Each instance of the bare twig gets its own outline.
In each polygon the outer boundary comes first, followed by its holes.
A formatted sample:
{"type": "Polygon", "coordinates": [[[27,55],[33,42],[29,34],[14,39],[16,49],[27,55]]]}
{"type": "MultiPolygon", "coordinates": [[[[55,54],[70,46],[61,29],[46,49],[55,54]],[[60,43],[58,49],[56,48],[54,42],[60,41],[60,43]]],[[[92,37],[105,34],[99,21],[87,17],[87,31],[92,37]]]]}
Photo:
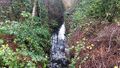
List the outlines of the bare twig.
{"type": "Polygon", "coordinates": [[[116,29],[112,31],[110,38],[108,50],[107,52],[109,52],[112,45],[111,44],[112,38],[117,29],[116,29]]]}

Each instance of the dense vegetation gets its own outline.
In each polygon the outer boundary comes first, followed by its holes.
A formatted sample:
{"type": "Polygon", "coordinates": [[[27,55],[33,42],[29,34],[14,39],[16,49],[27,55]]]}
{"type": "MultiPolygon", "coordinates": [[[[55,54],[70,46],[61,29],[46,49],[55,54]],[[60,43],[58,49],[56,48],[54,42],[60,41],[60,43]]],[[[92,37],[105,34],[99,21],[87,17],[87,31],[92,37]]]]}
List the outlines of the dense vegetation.
{"type": "Polygon", "coordinates": [[[50,38],[50,34],[48,30],[48,26],[47,23],[48,19],[47,18],[47,14],[44,5],[40,5],[43,4],[42,1],[38,1],[38,10],[40,11],[38,15],[40,14],[40,16],[39,17],[35,16],[32,16],[31,11],[32,13],[32,6],[34,5],[30,5],[33,3],[28,0],[24,1],[20,0],[14,0],[16,1],[12,1],[12,5],[9,7],[2,7],[0,8],[4,10],[1,11],[1,20],[3,23],[3,25],[1,21],[0,29],[0,39],[1,43],[0,54],[1,58],[0,66],[7,67],[7,66],[11,68],[36,68],[38,66],[43,65],[45,68],[48,61],[48,54],[45,54],[49,52],[48,49],[49,51],[50,44],[49,40],[50,38]],[[6,41],[10,41],[11,42],[6,42],[6,41]],[[12,49],[10,48],[8,47],[12,47],[12,49]],[[7,17],[4,17],[5,16],[7,17]],[[16,37],[13,37],[14,36],[16,37]]]}
{"type": "MultiPolygon", "coordinates": [[[[111,22],[115,22],[117,17],[118,18],[119,18],[120,10],[120,6],[119,8],[120,4],[120,1],[118,0],[112,1],[114,0],[81,0],[75,9],[76,10],[73,15],[73,19],[76,20],[74,21],[78,23],[79,21],[81,25],[82,23],[81,21],[84,21],[90,19],[98,19],[102,21],[103,20],[105,20],[111,22]]],[[[83,22],[84,25],[86,23],[84,22],[83,22]]]]}
{"type": "MultiPolygon", "coordinates": [[[[44,0],[39,0],[34,4],[36,0],[12,0],[11,5],[7,6],[0,6],[0,52],[0,67],[19,68],[38,68],[42,66],[43,68],[47,68],[46,67],[49,62],[49,51],[51,46],[50,43],[50,29],[48,26],[48,22],[49,22],[48,18],[48,14],[44,4],[43,1],[44,0]],[[35,10],[35,14],[34,16],[33,8],[36,4],[37,6],[35,10]]],[[[84,49],[85,45],[92,45],[86,48],[91,49],[91,46],[95,46],[92,44],[87,42],[89,41],[85,39],[89,38],[87,37],[91,38],[91,35],[95,37],[98,35],[97,33],[99,33],[99,35],[103,34],[106,35],[103,31],[103,33],[100,34],[99,32],[106,24],[113,24],[113,23],[117,24],[117,27],[120,23],[120,1],[118,0],[80,0],[76,5],[74,8],[74,12],[70,15],[66,16],[65,20],[69,20],[67,19],[70,18],[70,22],[73,22],[69,25],[70,27],[69,29],[71,30],[69,34],[70,34],[68,41],[69,42],[71,51],[73,50],[74,54],[74,58],[71,59],[71,63],[70,66],[71,68],[75,68],[75,65],[78,64],[77,66],[78,66],[83,63],[88,59],[88,53],[87,56],[81,56],[82,49],[84,49]],[[79,33],[79,31],[83,31],[76,37],[79,38],[83,33],[84,35],[81,39],[77,40],[72,37],[72,35],[75,35],[79,33]],[[71,44],[71,42],[76,43],[75,45],[71,44]],[[75,30],[79,28],[79,30],[75,31],[75,30]],[[101,26],[102,27],[97,27],[97,26],[101,26]],[[105,23],[102,22],[105,21],[105,23]],[[72,42],[71,40],[72,38],[72,42]]],[[[116,36],[115,39],[117,38],[117,44],[118,44],[120,37],[116,36]]],[[[119,29],[117,33],[119,34],[119,29]]],[[[114,26],[110,26],[111,28],[114,26]]],[[[86,63],[86,65],[90,65],[88,64],[86,63]]],[[[112,65],[115,66],[115,64],[112,65]]],[[[120,58],[120,57],[116,57],[119,58],[120,58]]]]}

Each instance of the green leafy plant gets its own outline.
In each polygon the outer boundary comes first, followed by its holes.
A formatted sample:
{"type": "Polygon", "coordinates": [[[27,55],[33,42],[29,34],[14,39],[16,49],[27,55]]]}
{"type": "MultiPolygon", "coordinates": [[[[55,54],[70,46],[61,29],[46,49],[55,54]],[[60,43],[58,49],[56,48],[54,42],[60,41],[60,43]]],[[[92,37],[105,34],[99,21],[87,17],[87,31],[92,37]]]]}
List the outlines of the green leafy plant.
{"type": "Polygon", "coordinates": [[[88,22],[85,22],[91,20],[89,19],[104,20],[110,22],[115,22],[115,19],[120,17],[120,6],[119,8],[120,4],[120,1],[118,0],[80,0],[80,1],[76,8],[75,7],[75,11],[72,16],[74,22],[72,26],[73,28],[77,27],[77,25],[83,26],[84,25],[88,22]]]}
{"type": "Polygon", "coordinates": [[[23,62],[21,61],[25,59],[20,60],[21,57],[18,55],[23,55],[19,53],[22,53],[18,51],[20,50],[15,51],[17,52],[13,52],[13,50],[8,47],[10,45],[6,44],[3,44],[5,45],[1,45],[0,50],[0,58],[1,62],[0,63],[0,67],[4,67],[15,68],[23,68],[23,67],[27,68],[25,67],[30,68],[36,68],[35,63],[34,63],[31,61],[23,62]]]}
{"type": "MultiPolygon", "coordinates": [[[[24,56],[28,56],[32,59],[29,61],[32,61],[32,62],[29,63],[30,66],[33,61],[35,64],[36,64],[40,63],[39,62],[43,64],[45,66],[46,66],[48,58],[47,56],[49,56],[45,53],[49,50],[50,46],[50,40],[49,42],[50,37],[50,33],[49,33],[47,24],[45,24],[41,23],[40,19],[39,21],[37,17],[37,20],[36,17],[32,17],[30,13],[28,12],[23,11],[25,12],[21,13],[21,15],[25,17],[25,20],[21,22],[13,21],[7,21],[2,25],[0,29],[0,33],[5,34],[15,35],[16,37],[14,41],[15,42],[19,45],[18,48],[19,49],[19,53],[24,56]]],[[[15,55],[13,54],[15,57],[16,58],[17,56],[15,52],[15,55]]],[[[13,62],[16,63],[21,63],[19,62],[15,61],[17,62],[13,62]]],[[[31,66],[27,67],[30,68],[31,68],[31,66]]],[[[19,59],[14,59],[17,60],[19,59]]],[[[10,65],[12,64],[7,64],[10,65]]],[[[6,61],[8,60],[4,60],[6,61]]],[[[5,62],[7,63],[9,62],[5,62]]],[[[11,63],[10,61],[9,63],[11,63]]]]}
{"type": "MultiPolygon", "coordinates": [[[[70,68],[75,68],[75,67],[77,60],[79,60],[80,59],[79,54],[82,48],[83,50],[84,46],[84,42],[82,41],[78,41],[76,46],[71,47],[70,49],[75,49],[75,54],[74,58],[71,59],[71,61],[70,68]]],[[[84,61],[84,60],[83,59],[83,61],[84,61]]]]}

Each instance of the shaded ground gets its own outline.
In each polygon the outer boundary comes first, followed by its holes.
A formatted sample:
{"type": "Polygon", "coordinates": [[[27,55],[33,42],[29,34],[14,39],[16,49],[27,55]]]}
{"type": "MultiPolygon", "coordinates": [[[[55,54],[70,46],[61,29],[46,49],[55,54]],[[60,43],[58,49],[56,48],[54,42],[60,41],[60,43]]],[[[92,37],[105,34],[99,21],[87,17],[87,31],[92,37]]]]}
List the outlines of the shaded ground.
{"type": "MultiPolygon", "coordinates": [[[[101,23],[97,23],[97,24],[86,26],[85,26],[83,30],[81,32],[79,29],[74,32],[70,38],[69,43],[69,44],[71,47],[76,45],[77,43],[75,42],[79,41],[83,41],[85,43],[85,47],[81,50],[78,56],[79,58],[76,63],[76,68],[114,68],[118,66],[119,66],[118,68],[120,68],[120,30],[120,26],[116,25],[118,24],[101,23]]],[[[75,50],[72,50],[71,53],[73,55],[75,55],[75,50]]]]}

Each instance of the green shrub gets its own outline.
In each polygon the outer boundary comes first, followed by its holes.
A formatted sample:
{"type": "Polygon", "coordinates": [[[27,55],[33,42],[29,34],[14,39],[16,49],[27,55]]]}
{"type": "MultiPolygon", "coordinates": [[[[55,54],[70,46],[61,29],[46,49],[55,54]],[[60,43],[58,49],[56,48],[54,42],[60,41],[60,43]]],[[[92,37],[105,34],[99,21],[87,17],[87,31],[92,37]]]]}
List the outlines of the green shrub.
{"type": "Polygon", "coordinates": [[[118,0],[80,0],[80,1],[76,8],[75,7],[75,11],[72,16],[74,21],[73,25],[75,28],[78,24],[82,25],[86,24],[85,21],[91,19],[93,19],[106,20],[110,22],[114,22],[114,20],[117,16],[117,18],[120,17],[120,1],[118,0]]]}
{"type": "Polygon", "coordinates": [[[0,50],[0,59],[1,63],[0,61],[0,67],[4,67],[15,68],[25,68],[23,67],[28,68],[36,68],[35,63],[32,63],[34,62],[27,60],[29,61],[23,62],[21,61],[25,59],[19,60],[22,58],[19,56],[21,52],[20,53],[18,49],[16,52],[12,52],[14,51],[10,49],[7,44],[5,45],[1,45],[0,50]]]}
{"type": "MultiPolygon", "coordinates": [[[[32,11],[32,2],[31,2],[32,0],[10,0],[11,2],[9,6],[5,6],[3,5],[3,6],[0,6],[0,10],[2,10],[0,11],[0,21],[5,21],[5,20],[21,20],[23,18],[20,16],[20,14],[22,11],[28,11],[28,12],[31,12],[32,11]]],[[[6,5],[6,4],[5,4],[6,5]]]]}
{"type": "MultiPolygon", "coordinates": [[[[25,12],[21,13],[21,14],[25,19],[25,20],[21,22],[13,21],[7,21],[2,25],[0,29],[0,33],[5,34],[15,35],[16,37],[14,41],[15,42],[18,44],[18,48],[21,55],[22,53],[22,55],[31,57],[31,61],[36,63],[37,64],[39,62],[45,65],[46,65],[48,57],[47,59],[48,54],[47,56],[46,51],[48,51],[50,47],[50,43],[49,38],[50,40],[50,34],[48,30],[48,27],[46,23],[45,24],[40,21],[37,17],[32,17],[30,13],[28,12],[23,11],[25,12]]],[[[15,57],[17,56],[16,54],[15,57]]],[[[15,63],[17,63],[16,61],[15,63]]],[[[10,65],[9,63],[8,65],[10,65]]]]}
{"type": "MultiPolygon", "coordinates": [[[[85,45],[83,41],[78,41],[76,46],[71,47],[70,49],[75,49],[75,53],[74,58],[71,59],[71,63],[70,66],[69,64],[70,68],[75,68],[75,66],[77,62],[81,57],[79,57],[79,54],[82,49],[86,47],[83,46],[85,45]]],[[[82,60],[80,63],[84,62],[86,60],[82,60]]]]}

